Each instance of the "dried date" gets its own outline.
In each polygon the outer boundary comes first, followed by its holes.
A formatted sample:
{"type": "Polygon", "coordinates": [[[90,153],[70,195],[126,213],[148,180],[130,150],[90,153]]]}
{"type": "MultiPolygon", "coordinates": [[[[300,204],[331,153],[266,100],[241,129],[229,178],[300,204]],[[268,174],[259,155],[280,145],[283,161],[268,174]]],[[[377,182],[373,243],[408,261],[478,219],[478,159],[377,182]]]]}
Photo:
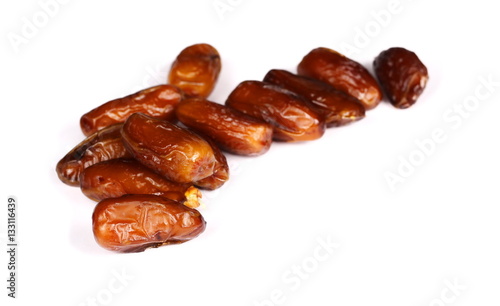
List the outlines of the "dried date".
{"type": "Polygon", "coordinates": [[[359,63],[333,50],[325,48],[316,48],[311,51],[302,59],[297,68],[298,74],[320,80],[329,84],[339,90],[343,91],[360,100],[363,104],[366,110],[374,109],[380,102],[382,98],[382,92],[377,82],[367,69],[359,63]]]}
{"type": "Polygon", "coordinates": [[[399,47],[394,47],[380,53],[374,60],[374,67],[375,73],[384,91],[392,105],[401,109],[408,108],[414,104],[425,88],[429,77],[427,69],[415,53],[406,49],[399,47]]]}
{"type": "Polygon", "coordinates": [[[197,98],[183,100],[176,108],[176,113],[178,120],[191,129],[205,136],[210,138],[223,150],[233,154],[249,156],[255,156],[263,154],[269,150],[272,142],[272,134],[273,130],[271,125],[263,121],[245,114],[233,108],[203,99],[197,98]]]}
{"type": "Polygon", "coordinates": [[[287,90],[275,85],[258,81],[244,81],[237,86],[230,94],[226,102],[226,105],[249,115],[267,122],[273,126],[273,140],[289,142],[314,140],[319,138],[324,134],[326,126],[323,116],[318,113],[311,104],[301,97],[287,90]]]}
{"type": "Polygon", "coordinates": [[[194,208],[198,207],[201,196],[201,192],[191,184],[182,184],[171,181],[162,176],[132,159],[113,159],[90,166],[83,171],[80,177],[80,187],[84,195],[95,201],[100,201],[109,198],[118,197],[127,194],[151,194],[160,196],[180,202],[189,207],[194,208]]]}
{"type": "Polygon", "coordinates": [[[60,180],[66,184],[73,186],[79,186],[81,172],[86,168],[97,163],[108,160],[119,158],[131,158],[132,156],[126,149],[122,141],[121,132],[122,124],[118,123],[105,128],[89,136],[70,151],[56,164],[56,171],[60,180]]]}
{"type": "Polygon", "coordinates": [[[107,126],[117,123],[122,123],[132,114],[138,112],[143,113],[156,118],[167,120],[175,120],[174,108],[180,102],[183,96],[180,89],[171,85],[159,85],[148,88],[127,96],[107,102],[90,111],[82,116],[80,120],[80,126],[83,133],[87,136],[107,126]]]}
{"type": "Polygon", "coordinates": [[[307,99],[312,103],[317,106],[317,108],[324,116],[328,127],[339,126],[345,125],[352,122],[357,121],[365,117],[365,109],[362,103],[357,99],[341,91],[337,90],[329,84],[307,77],[302,76],[283,70],[273,69],[267,73],[263,80],[265,82],[271,83],[291,91],[307,99]]]}
{"type": "Polygon", "coordinates": [[[182,50],[173,63],[170,70],[168,78],[168,83],[176,86],[182,89],[185,93],[187,97],[199,97],[204,98],[208,97],[214,88],[221,70],[221,60],[218,51],[212,46],[208,44],[195,44],[182,50]]]}
{"type": "Polygon", "coordinates": [[[155,248],[163,245],[183,243],[197,237],[205,230],[206,222],[199,212],[178,202],[154,195],[126,195],[116,198],[110,198],[100,201],[96,206],[92,216],[94,237],[98,244],[108,250],[120,252],[141,252],[149,248],[155,248]]]}
{"type": "Polygon", "coordinates": [[[130,116],[124,124],[122,130],[123,143],[136,160],[171,180],[180,183],[192,183],[203,179],[212,175],[216,161],[211,145],[200,136],[184,128],[178,126],[167,121],[156,119],[140,113],[137,113],[130,116]]]}

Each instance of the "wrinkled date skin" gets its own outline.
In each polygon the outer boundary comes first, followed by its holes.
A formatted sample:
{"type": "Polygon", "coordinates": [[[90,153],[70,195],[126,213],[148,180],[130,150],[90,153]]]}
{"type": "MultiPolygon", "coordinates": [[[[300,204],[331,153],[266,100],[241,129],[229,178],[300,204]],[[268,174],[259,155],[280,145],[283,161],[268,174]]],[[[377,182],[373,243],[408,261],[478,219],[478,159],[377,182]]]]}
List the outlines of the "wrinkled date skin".
{"type": "Polygon", "coordinates": [[[229,178],[229,168],[226,157],[221,151],[217,145],[210,139],[206,137],[206,141],[211,145],[213,151],[216,162],[215,162],[213,174],[210,176],[201,180],[194,182],[194,185],[197,187],[208,190],[214,190],[221,187],[229,178]]]}
{"type": "Polygon", "coordinates": [[[326,121],[327,127],[333,127],[345,125],[359,120],[365,117],[365,109],[362,103],[357,99],[341,91],[337,90],[330,85],[315,79],[310,78],[294,74],[285,70],[272,69],[268,72],[262,81],[276,85],[291,91],[307,99],[312,103],[317,106],[318,110],[324,115],[326,121]]]}
{"type": "Polygon", "coordinates": [[[374,67],[375,73],[384,91],[392,105],[397,108],[404,109],[413,105],[424,90],[429,77],[427,69],[414,52],[408,50],[400,47],[394,47],[380,53],[374,60],[374,67]]]}
{"type": "Polygon", "coordinates": [[[275,85],[258,81],[244,81],[237,86],[231,93],[226,101],[226,105],[249,115],[267,122],[273,126],[273,140],[288,142],[302,141],[306,141],[318,139],[324,134],[326,126],[324,118],[312,105],[302,98],[291,92],[275,85]]]}
{"type": "Polygon", "coordinates": [[[196,97],[207,98],[213,90],[217,81],[221,68],[221,60],[218,51],[212,46],[208,44],[196,44],[183,49],[173,63],[170,70],[168,78],[168,83],[176,86],[182,89],[187,97],[196,97]]]}
{"type": "Polygon", "coordinates": [[[360,100],[363,104],[366,110],[374,109],[381,101],[383,94],[376,80],[365,67],[358,63],[333,50],[326,48],[316,48],[306,55],[299,64],[297,68],[298,74],[320,80],[329,84],[339,90],[343,91],[360,100]]]}
{"type": "Polygon", "coordinates": [[[80,187],[84,195],[95,201],[100,201],[109,198],[118,197],[127,194],[151,194],[160,196],[180,202],[189,207],[194,208],[198,207],[201,196],[201,192],[190,184],[182,184],[173,182],[160,175],[132,159],[114,159],[95,164],[85,169],[80,176],[80,187]]]}
{"type": "Polygon", "coordinates": [[[273,130],[271,125],[263,121],[245,114],[230,107],[206,100],[207,99],[193,98],[182,101],[176,108],[176,113],[178,120],[191,129],[198,133],[210,138],[224,151],[234,154],[248,156],[255,156],[263,154],[269,150],[272,142],[272,134],[273,130]]]}
{"type": "Polygon", "coordinates": [[[166,121],[157,119],[151,117],[140,113],[137,113],[130,116],[124,124],[121,132],[124,145],[134,158],[144,165],[163,175],[170,180],[181,183],[192,183],[203,179],[212,175],[216,161],[211,145],[205,140],[198,135],[188,130],[166,121]]]}
{"type": "Polygon", "coordinates": [[[126,149],[122,141],[121,132],[122,124],[116,124],[105,128],[93,134],[80,143],[63,157],[58,163],[56,167],[56,171],[60,180],[66,184],[73,186],[79,186],[81,173],[85,168],[103,161],[119,158],[131,158],[132,156],[126,149]]]}
{"type": "Polygon", "coordinates": [[[180,89],[171,85],[158,85],[138,92],[128,96],[110,101],[105,103],[83,115],[80,120],[80,124],[82,131],[86,136],[90,135],[103,128],[112,124],[118,123],[122,123],[132,114],[138,112],[146,114],[156,118],[167,120],[175,120],[175,115],[174,110],[176,105],[181,101],[183,96],[180,89]]]}
{"type": "Polygon", "coordinates": [[[196,210],[183,205],[178,202],[154,195],[125,195],[117,198],[110,198],[100,201],[96,206],[92,215],[94,237],[99,245],[108,250],[120,252],[141,252],[147,249],[164,245],[182,243],[195,238],[205,230],[206,223],[200,213],[196,210]]]}

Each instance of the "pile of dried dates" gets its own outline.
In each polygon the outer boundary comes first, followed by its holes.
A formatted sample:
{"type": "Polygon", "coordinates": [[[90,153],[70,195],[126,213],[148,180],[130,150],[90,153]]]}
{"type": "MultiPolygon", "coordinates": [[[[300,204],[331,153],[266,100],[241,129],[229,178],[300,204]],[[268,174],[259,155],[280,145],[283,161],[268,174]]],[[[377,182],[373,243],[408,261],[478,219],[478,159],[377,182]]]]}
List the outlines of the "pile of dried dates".
{"type": "Polygon", "coordinates": [[[268,151],[273,141],[287,142],[308,141],[320,138],[328,127],[337,127],[352,123],[365,117],[365,112],[376,107],[385,96],[396,108],[407,108],[414,104],[424,89],[428,78],[427,69],[414,53],[403,48],[391,48],[380,53],[373,62],[376,78],[361,64],[328,48],[316,48],[303,57],[295,73],[277,69],[270,70],[261,81],[251,80],[241,82],[229,95],[224,105],[207,99],[214,88],[221,70],[221,59],[217,50],[209,44],[196,44],[182,50],[171,66],[167,82],[103,104],[81,116],[80,125],[86,138],[58,162],[56,170],[61,181],[72,186],[79,186],[86,197],[98,202],[92,216],[94,237],[99,245],[109,250],[121,252],[139,252],[152,247],[185,242],[196,237],[205,230],[206,222],[197,209],[202,195],[200,189],[213,190],[222,186],[229,178],[229,168],[224,153],[248,156],[258,156],[268,151]]]}

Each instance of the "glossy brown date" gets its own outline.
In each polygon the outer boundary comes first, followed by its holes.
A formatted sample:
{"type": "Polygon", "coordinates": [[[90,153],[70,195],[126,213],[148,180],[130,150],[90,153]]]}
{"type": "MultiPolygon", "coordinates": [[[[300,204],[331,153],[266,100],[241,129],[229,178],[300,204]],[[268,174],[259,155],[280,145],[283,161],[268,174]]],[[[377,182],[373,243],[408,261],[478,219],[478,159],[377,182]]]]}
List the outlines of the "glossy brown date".
{"type": "Polygon", "coordinates": [[[316,48],[311,51],[302,59],[297,68],[298,74],[320,80],[329,84],[339,90],[343,91],[360,100],[363,104],[366,110],[374,109],[382,99],[382,92],[376,80],[369,72],[366,68],[357,62],[333,50],[325,48],[316,48]]]}
{"type": "Polygon", "coordinates": [[[119,158],[131,158],[132,156],[126,149],[122,141],[121,133],[120,132],[123,124],[116,124],[105,128],[89,136],[70,151],[57,163],[56,171],[60,180],[66,184],[73,186],[79,186],[81,172],[86,168],[97,163],[108,160],[119,158]]]}
{"type": "Polygon", "coordinates": [[[122,127],[122,134],[123,142],[128,151],[132,154],[134,158],[144,165],[167,177],[170,180],[181,183],[192,183],[205,178],[213,174],[216,161],[212,148],[208,142],[198,135],[184,128],[178,126],[167,121],[156,119],[140,113],[135,113],[129,117],[122,127]]]}
{"type": "Polygon", "coordinates": [[[80,176],[80,187],[84,195],[95,201],[100,201],[109,198],[118,197],[127,194],[153,194],[180,202],[189,207],[194,208],[198,207],[201,196],[201,192],[196,188],[190,184],[183,184],[172,182],[136,161],[132,159],[114,159],[95,164],[85,169],[80,176]]]}
{"type": "Polygon", "coordinates": [[[156,118],[167,120],[171,120],[175,119],[174,108],[181,100],[183,96],[180,89],[171,85],[160,85],[148,88],[127,96],[107,102],[90,111],[82,116],[80,120],[80,125],[83,133],[87,136],[107,126],[117,123],[122,123],[132,114],[138,112],[146,114],[156,118]]]}
{"type": "Polygon", "coordinates": [[[384,91],[392,105],[401,109],[408,108],[414,104],[425,88],[429,77],[427,69],[415,53],[406,49],[399,47],[394,47],[380,53],[374,60],[374,67],[375,73],[384,91]]]}
{"type": "Polygon", "coordinates": [[[318,139],[324,134],[326,126],[324,119],[306,100],[289,91],[275,85],[258,81],[244,81],[237,86],[231,93],[226,101],[226,105],[249,115],[267,122],[273,126],[273,139],[279,141],[291,142],[298,141],[306,141],[318,139]]]}
{"type": "Polygon", "coordinates": [[[187,99],[178,104],[176,111],[176,115],[179,121],[194,131],[212,139],[222,150],[233,154],[249,156],[255,156],[263,154],[269,150],[272,142],[272,134],[273,130],[271,125],[227,106],[199,98],[187,99]]]}
{"type": "Polygon", "coordinates": [[[194,183],[195,186],[204,189],[210,190],[214,190],[221,187],[229,178],[229,168],[226,157],[212,140],[206,139],[211,146],[214,153],[215,161],[214,170],[212,175],[208,177],[195,182],[194,183]]]}
{"type": "Polygon", "coordinates": [[[221,60],[218,51],[212,46],[208,44],[195,44],[182,50],[173,63],[170,70],[168,78],[168,83],[177,86],[183,90],[187,97],[199,97],[204,98],[208,97],[213,90],[217,81],[221,68],[221,60]]]}
{"type": "Polygon", "coordinates": [[[108,250],[120,252],[141,252],[149,248],[154,248],[164,245],[182,243],[190,240],[198,236],[205,230],[206,222],[199,212],[178,202],[154,195],[125,195],[117,198],[110,198],[100,201],[96,206],[92,216],[94,237],[98,244],[108,250]]]}
{"type": "Polygon", "coordinates": [[[328,84],[312,78],[302,76],[283,70],[273,69],[267,73],[263,80],[265,82],[271,83],[291,91],[307,99],[316,106],[318,110],[322,113],[326,120],[327,127],[341,126],[361,119],[365,117],[365,109],[362,103],[357,99],[341,91],[337,90],[328,84]]]}

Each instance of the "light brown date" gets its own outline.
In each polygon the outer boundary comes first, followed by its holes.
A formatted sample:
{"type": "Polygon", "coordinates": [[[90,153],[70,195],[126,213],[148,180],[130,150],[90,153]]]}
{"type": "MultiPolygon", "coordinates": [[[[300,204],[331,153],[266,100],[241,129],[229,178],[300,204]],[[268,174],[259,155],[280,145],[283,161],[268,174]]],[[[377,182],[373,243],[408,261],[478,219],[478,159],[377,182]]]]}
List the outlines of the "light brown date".
{"type": "Polygon", "coordinates": [[[425,88],[429,77],[427,69],[415,53],[406,49],[399,47],[394,47],[380,53],[374,60],[374,67],[375,73],[384,91],[392,105],[401,109],[408,108],[414,104],[425,88]]]}
{"type": "Polygon", "coordinates": [[[198,207],[201,196],[201,192],[191,184],[182,184],[170,181],[152,170],[144,166],[135,160],[131,159],[115,159],[101,162],[84,169],[80,177],[80,187],[84,195],[95,201],[100,201],[109,198],[118,197],[127,194],[151,194],[160,196],[180,202],[189,207],[194,208],[198,207]]]}
{"type": "Polygon", "coordinates": [[[131,158],[132,156],[126,149],[122,141],[121,133],[120,132],[123,124],[114,124],[99,131],[89,136],[70,151],[57,163],[56,171],[60,180],[66,184],[73,186],[79,186],[81,172],[86,168],[97,163],[108,160],[119,158],[131,158]]]}
{"type": "Polygon", "coordinates": [[[92,215],[94,237],[98,244],[108,250],[120,252],[141,252],[149,248],[153,248],[165,245],[182,243],[190,240],[198,236],[205,230],[206,222],[199,212],[178,202],[154,195],[125,195],[117,198],[110,198],[100,201],[96,206],[92,215]]]}
{"type": "Polygon", "coordinates": [[[324,134],[326,126],[324,118],[305,100],[299,96],[287,90],[275,85],[258,81],[244,81],[237,86],[230,94],[226,102],[226,105],[249,115],[267,122],[273,126],[273,139],[279,141],[291,142],[298,141],[306,141],[318,139],[324,134]]]}
{"type": "Polygon", "coordinates": [[[263,80],[265,82],[271,83],[291,91],[307,99],[316,106],[318,110],[322,113],[326,121],[327,127],[342,126],[361,119],[365,117],[365,109],[362,103],[357,99],[341,91],[337,90],[329,84],[308,77],[297,75],[285,70],[272,69],[267,73],[263,80]]]}
{"type": "Polygon", "coordinates": [[[122,134],[123,142],[128,151],[132,154],[134,158],[144,165],[167,177],[170,180],[181,183],[192,183],[203,179],[212,175],[216,161],[211,145],[200,136],[188,130],[167,121],[156,119],[140,113],[135,113],[129,117],[122,127],[122,134]]]}
{"type": "Polygon", "coordinates": [[[272,134],[273,130],[271,125],[261,120],[245,114],[233,108],[203,99],[199,98],[185,99],[177,105],[176,112],[178,120],[188,127],[196,132],[213,140],[215,144],[225,151],[233,154],[249,156],[255,156],[263,154],[269,150],[272,142],[272,134]]]}
{"type": "Polygon", "coordinates": [[[175,120],[175,115],[174,110],[176,105],[180,102],[183,96],[180,89],[171,85],[160,85],[148,88],[127,96],[107,102],[90,111],[82,116],[80,120],[80,125],[83,133],[87,136],[107,126],[117,123],[122,123],[132,114],[138,112],[146,114],[153,117],[165,120],[175,120]]]}
{"type": "Polygon", "coordinates": [[[214,142],[206,137],[207,141],[211,146],[214,153],[215,161],[214,170],[212,175],[208,177],[195,182],[194,183],[195,186],[204,189],[210,190],[214,190],[221,187],[229,178],[229,167],[225,156],[214,142]]]}
{"type": "Polygon", "coordinates": [[[374,109],[380,102],[382,98],[382,92],[376,80],[363,65],[333,50],[326,48],[316,48],[311,51],[302,59],[297,68],[298,74],[309,77],[314,78],[327,83],[339,90],[343,91],[360,100],[363,104],[366,110],[374,109]]]}
{"type": "Polygon", "coordinates": [[[177,86],[183,90],[187,97],[196,97],[207,98],[213,90],[217,81],[221,68],[221,60],[218,51],[212,46],[208,44],[195,44],[182,50],[173,63],[170,70],[168,78],[168,83],[177,86]]]}

